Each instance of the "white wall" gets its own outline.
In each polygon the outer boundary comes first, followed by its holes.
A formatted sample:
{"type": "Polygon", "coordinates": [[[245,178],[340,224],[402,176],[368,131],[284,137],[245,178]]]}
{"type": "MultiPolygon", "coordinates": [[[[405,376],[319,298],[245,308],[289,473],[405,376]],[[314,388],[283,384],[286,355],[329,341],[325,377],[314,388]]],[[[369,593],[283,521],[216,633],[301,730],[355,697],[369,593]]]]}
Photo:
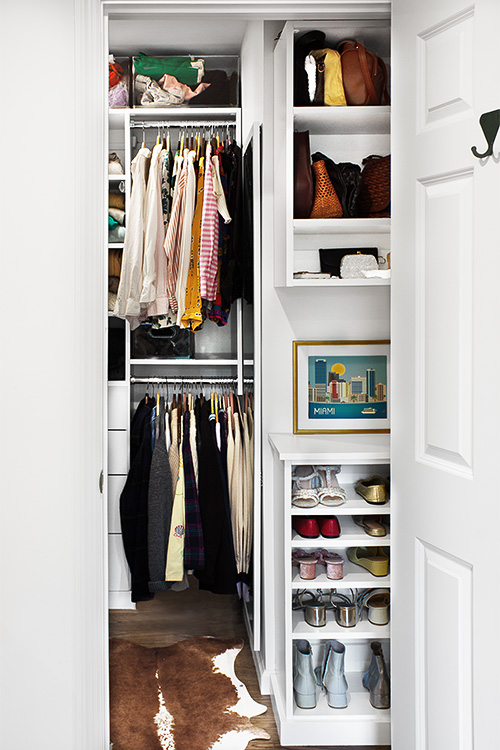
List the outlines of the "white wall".
{"type": "Polygon", "coordinates": [[[89,143],[82,142],[82,131],[91,113],[76,110],[75,90],[87,84],[74,60],[84,28],[77,16],[84,3],[61,0],[2,1],[0,26],[2,57],[7,66],[1,119],[2,177],[0,205],[2,233],[0,264],[2,325],[0,370],[2,405],[0,465],[1,489],[0,554],[1,607],[0,622],[0,746],[6,750],[60,750],[96,748],[92,717],[99,723],[105,713],[104,676],[98,657],[104,634],[102,559],[105,551],[92,534],[102,523],[102,501],[97,488],[102,444],[98,427],[101,411],[99,380],[102,354],[96,274],[99,248],[85,239],[92,217],[75,189],[93,162],[87,151],[91,146],[101,160],[90,130],[89,143]],[[92,674],[92,691],[85,680],[92,674]]]}

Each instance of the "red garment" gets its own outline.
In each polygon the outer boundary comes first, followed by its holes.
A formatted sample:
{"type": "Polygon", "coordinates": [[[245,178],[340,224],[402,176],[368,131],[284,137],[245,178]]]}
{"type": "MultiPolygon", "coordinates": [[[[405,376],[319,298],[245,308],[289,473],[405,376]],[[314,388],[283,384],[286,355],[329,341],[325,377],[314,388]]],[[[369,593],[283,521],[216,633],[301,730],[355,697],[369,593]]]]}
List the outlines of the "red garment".
{"type": "Polygon", "coordinates": [[[120,81],[123,74],[123,69],[120,64],[116,63],[111,63],[110,61],[109,66],[109,84],[110,88],[116,86],[120,81]]]}

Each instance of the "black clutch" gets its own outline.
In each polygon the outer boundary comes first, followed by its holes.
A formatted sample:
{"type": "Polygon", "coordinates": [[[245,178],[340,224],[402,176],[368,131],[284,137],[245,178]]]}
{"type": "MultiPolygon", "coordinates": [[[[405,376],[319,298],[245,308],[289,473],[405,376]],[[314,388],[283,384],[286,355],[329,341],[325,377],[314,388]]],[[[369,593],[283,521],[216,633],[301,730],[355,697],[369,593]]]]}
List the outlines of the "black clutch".
{"type": "Polygon", "coordinates": [[[164,359],[179,358],[190,358],[194,356],[194,335],[190,330],[181,328],[175,325],[163,328],[152,328],[151,324],[145,323],[131,332],[131,359],[156,358],[164,359]]]}
{"type": "Polygon", "coordinates": [[[378,260],[378,248],[373,247],[369,248],[345,248],[319,249],[321,273],[329,273],[331,276],[340,277],[340,266],[343,257],[347,255],[354,255],[358,253],[369,255],[373,255],[378,260]]]}

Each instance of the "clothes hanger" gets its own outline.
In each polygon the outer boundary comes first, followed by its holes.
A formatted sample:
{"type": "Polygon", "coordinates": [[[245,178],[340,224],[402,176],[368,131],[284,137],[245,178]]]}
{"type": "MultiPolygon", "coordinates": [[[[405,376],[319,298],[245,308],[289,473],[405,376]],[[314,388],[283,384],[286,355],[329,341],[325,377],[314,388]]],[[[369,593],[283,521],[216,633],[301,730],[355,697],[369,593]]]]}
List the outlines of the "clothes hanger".
{"type": "Polygon", "coordinates": [[[143,125],[142,130],[142,138],[141,149],[144,149],[145,147],[145,128],[143,125]]]}

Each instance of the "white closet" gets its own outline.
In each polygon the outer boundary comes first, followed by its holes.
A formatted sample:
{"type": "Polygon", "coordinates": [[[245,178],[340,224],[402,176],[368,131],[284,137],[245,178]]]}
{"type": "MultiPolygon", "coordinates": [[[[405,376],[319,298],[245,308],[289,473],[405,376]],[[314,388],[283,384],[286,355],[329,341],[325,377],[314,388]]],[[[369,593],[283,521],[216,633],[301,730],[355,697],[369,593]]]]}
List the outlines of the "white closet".
{"type": "MultiPolygon", "coordinates": [[[[261,437],[260,414],[260,201],[261,138],[258,106],[252,85],[240,88],[246,105],[244,118],[242,106],[194,106],[150,107],[133,106],[108,109],[108,151],[118,153],[125,170],[123,177],[108,176],[110,188],[121,182],[125,192],[125,216],[129,210],[131,187],[130,163],[143,141],[151,149],[159,134],[171,137],[173,149],[184,133],[188,136],[197,131],[208,132],[210,128],[224,137],[229,132],[241,149],[243,161],[251,158],[253,191],[251,203],[254,216],[254,301],[251,305],[241,298],[233,301],[227,326],[219,327],[209,319],[192,337],[194,352],[189,358],[158,359],[133,356],[129,324],[108,313],[109,331],[122,338],[124,365],[120,372],[108,381],[108,486],[109,608],[136,608],[130,597],[130,574],[123,548],[119,511],[120,496],[129,468],[130,418],[148,386],[168,381],[170,394],[183,387],[195,390],[198,381],[226,384],[232,382],[235,392],[242,394],[249,385],[255,396],[254,422],[255,434],[254,476],[260,478],[261,437]]],[[[152,23],[147,15],[134,15],[129,20],[111,15],[107,19],[109,52],[118,60],[131,58],[141,52],[154,55],[170,54],[192,54],[206,58],[207,67],[235,71],[248,81],[251,73],[263,63],[257,59],[259,47],[254,47],[252,39],[263,25],[234,20],[228,22],[229,35],[221,35],[219,23],[210,18],[194,23],[165,13],[152,23]]],[[[254,571],[250,602],[243,603],[246,622],[256,651],[260,646],[260,540],[259,534],[254,541],[254,571]]],[[[255,482],[254,524],[260,529],[260,479],[255,482]]],[[[107,242],[109,250],[120,250],[124,243],[107,242]]],[[[245,191],[245,180],[242,168],[242,183],[245,191]]],[[[134,86],[132,75],[128,85],[134,86]]]]}
{"type": "MultiPolygon", "coordinates": [[[[382,258],[390,251],[390,219],[293,220],[293,130],[310,130],[312,151],[321,150],[335,161],[361,162],[370,153],[390,153],[390,107],[293,108],[293,36],[315,28],[325,31],[330,47],[344,38],[357,38],[390,62],[390,12],[388,3],[345,9],[332,3],[325,17],[291,21],[286,18],[245,20],[228,15],[222,36],[219,20],[208,15],[198,21],[157,13],[152,25],[148,13],[108,14],[109,51],[120,57],[138,53],[166,54],[172,49],[169,39],[176,39],[175,53],[239,54],[241,65],[241,108],[204,110],[144,109],[111,110],[109,120],[109,150],[122,154],[126,168],[125,185],[130,192],[129,164],[141,137],[133,122],[234,117],[243,147],[253,134],[254,161],[258,167],[260,138],[255,122],[262,122],[262,188],[257,174],[255,181],[255,302],[252,310],[244,303],[233,306],[228,331],[210,330],[195,335],[195,358],[167,363],[132,359],[128,350],[123,380],[109,383],[109,492],[110,607],[130,606],[127,566],[121,548],[118,503],[127,468],[127,447],[130,404],[137,403],[145,385],[134,384],[134,378],[171,375],[255,378],[256,412],[262,412],[256,449],[255,503],[254,597],[246,615],[262,692],[271,694],[282,745],[385,744],[390,742],[390,711],[370,708],[367,691],[361,687],[361,675],[370,662],[370,640],[382,639],[388,660],[390,647],[390,626],[377,629],[363,621],[350,631],[329,625],[321,634],[298,620],[302,613],[291,612],[292,591],[297,588],[290,560],[292,549],[301,543],[291,536],[291,470],[296,463],[342,463],[341,479],[351,485],[371,470],[389,471],[389,436],[292,436],[292,340],[389,339],[389,281],[298,280],[292,275],[298,270],[318,271],[318,247],[378,246],[382,258]],[[316,665],[325,639],[334,637],[346,643],[350,704],[345,711],[330,709],[322,699],[313,712],[299,711],[292,701],[292,643],[299,637],[311,640],[316,665]],[[253,352],[245,345],[251,338],[253,352]]],[[[334,547],[338,551],[373,542],[351,522],[352,513],[375,512],[353,498],[339,512],[347,531],[334,547]]],[[[390,586],[390,577],[382,583],[356,571],[345,577],[344,587],[390,586]]],[[[156,139],[154,127],[148,137],[156,139]]]]}

